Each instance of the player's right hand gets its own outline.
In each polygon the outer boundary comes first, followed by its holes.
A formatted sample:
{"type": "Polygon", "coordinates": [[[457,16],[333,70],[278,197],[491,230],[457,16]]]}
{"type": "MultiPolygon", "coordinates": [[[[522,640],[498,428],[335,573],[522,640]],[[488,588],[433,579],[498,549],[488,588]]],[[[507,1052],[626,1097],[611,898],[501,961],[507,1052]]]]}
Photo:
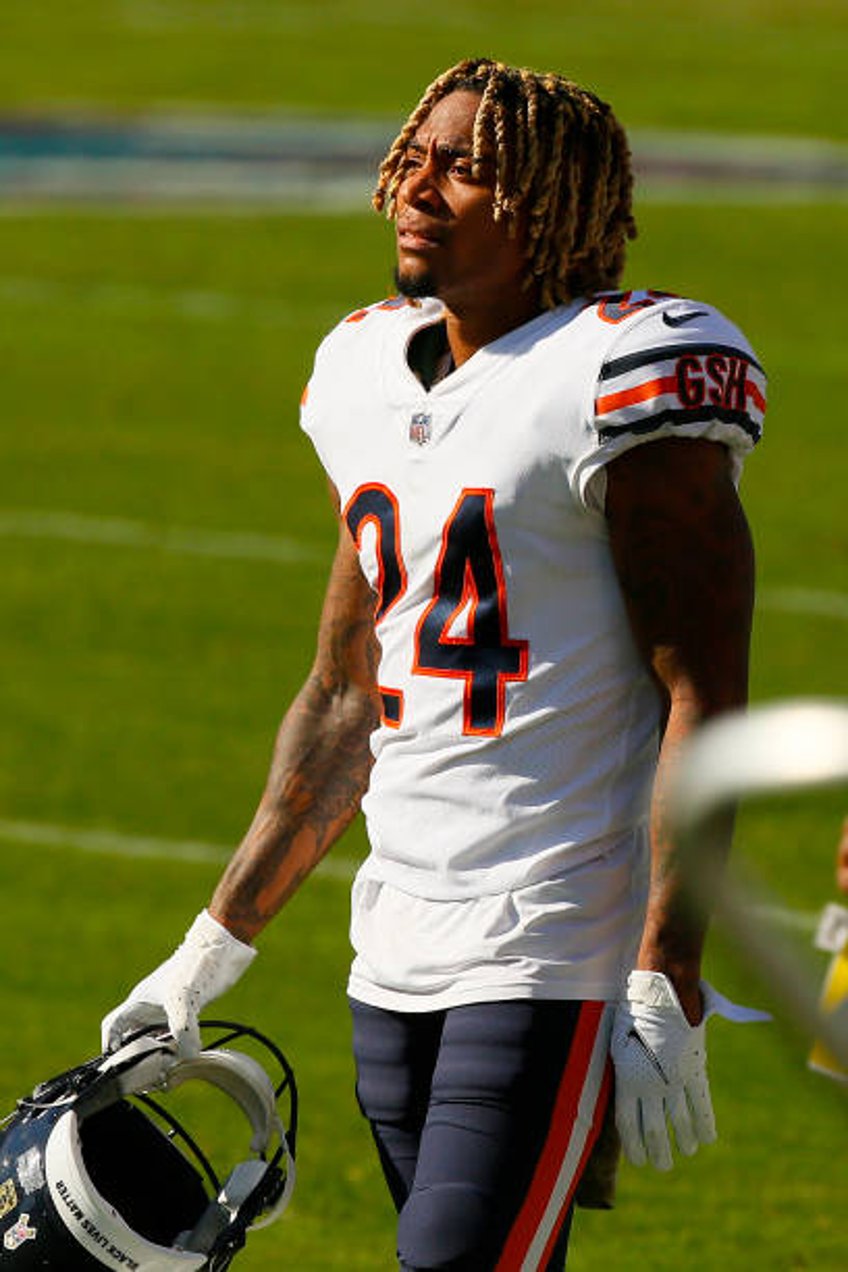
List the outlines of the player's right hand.
{"type": "Polygon", "coordinates": [[[257,951],[239,940],[204,910],[198,915],[178,949],[159,967],[135,986],[126,999],[103,1019],[101,1026],[102,1050],[108,1052],[119,1046],[123,1038],[137,1029],[156,1024],[166,1024],[182,1055],[193,1055],[200,1049],[199,1014],[206,1004],[223,993],[235,983],[253,960],[257,951]]]}

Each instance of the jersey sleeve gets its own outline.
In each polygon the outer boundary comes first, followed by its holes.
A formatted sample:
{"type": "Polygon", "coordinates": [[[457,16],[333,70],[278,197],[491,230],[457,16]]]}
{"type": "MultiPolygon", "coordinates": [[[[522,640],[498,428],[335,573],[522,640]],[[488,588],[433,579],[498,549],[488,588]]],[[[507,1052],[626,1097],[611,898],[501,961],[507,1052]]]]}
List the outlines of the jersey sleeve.
{"type": "Polygon", "coordinates": [[[323,339],[317,348],[310,377],[303,391],[300,406],[300,427],[310,440],[330,480],[338,486],[339,482],[337,473],[339,450],[350,444],[346,434],[349,411],[348,385],[368,379],[368,367],[376,377],[383,338],[383,324],[391,315],[408,311],[414,307],[405,297],[390,297],[348,313],[323,339]]]}
{"type": "Polygon", "coordinates": [[[701,438],[720,442],[728,448],[735,482],[740,478],[744,457],[760,439],[766,404],[766,376],[744,334],[716,309],[696,301],[665,297],[642,307],[632,316],[605,318],[599,305],[599,320],[620,324],[620,332],[608,347],[596,382],[592,407],[591,448],[583,457],[576,475],[579,495],[587,506],[602,511],[605,497],[604,467],[614,458],[637,445],[660,438],[701,438]]]}
{"type": "Polygon", "coordinates": [[[333,435],[338,425],[339,414],[335,395],[338,379],[344,376],[346,367],[351,355],[351,338],[352,324],[357,324],[369,310],[364,309],[355,311],[342,320],[324,336],[316,350],[310,376],[303,390],[300,402],[300,427],[309,439],[328,478],[333,482],[337,481],[332,462],[333,449],[333,435]]]}

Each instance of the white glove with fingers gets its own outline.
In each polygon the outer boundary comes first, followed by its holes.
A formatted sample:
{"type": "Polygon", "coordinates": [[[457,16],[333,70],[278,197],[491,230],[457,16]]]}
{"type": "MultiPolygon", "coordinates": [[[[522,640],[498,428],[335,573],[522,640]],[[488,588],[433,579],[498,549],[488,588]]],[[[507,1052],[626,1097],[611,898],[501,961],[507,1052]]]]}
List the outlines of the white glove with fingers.
{"type": "Polygon", "coordinates": [[[134,987],[126,999],[103,1019],[101,1026],[102,1050],[106,1052],[115,1049],[127,1034],[152,1024],[166,1024],[182,1055],[192,1055],[200,1050],[199,1013],[206,1004],[222,994],[236,982],[252,961],[258,951],[239,940],[205,910],[197,916],[177,950],[162,964],[134,987]]]}
{"type": "Polygon", "coordinates": [[[702,980],[703,1016],[699,1025],[689,1025],[671,981],[663,973],[637,970],[630,973],[625,999],[617,1005],[613,1021],[611,1047],[616,1079],[616,1122],[625,1155],[635,1166],[650,1161],[658,1170],[671,1170],[673,1162],[668,1123],[673,1127],[678,1149],[687,1156],[695,1153],[699,1145],[713,1142],[717,1137],[706,1065],[706,1022],[713,1013],[734,1021],[769,1020],[767,1013],[736,1006],[702,980]]]}

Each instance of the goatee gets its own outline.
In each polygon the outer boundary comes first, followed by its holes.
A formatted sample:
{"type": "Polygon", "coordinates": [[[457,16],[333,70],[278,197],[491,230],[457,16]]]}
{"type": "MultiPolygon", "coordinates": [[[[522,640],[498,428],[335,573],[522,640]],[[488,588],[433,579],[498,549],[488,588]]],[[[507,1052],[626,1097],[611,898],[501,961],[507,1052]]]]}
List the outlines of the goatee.
{"type": "Polygon", "coordinates": [[[394,280],[397,293],[410,299],[421,299],[435,295],[435,282],[431,274],[426,271],[412,275],[403,274],[397,266],[394,272],[394,280]]]}

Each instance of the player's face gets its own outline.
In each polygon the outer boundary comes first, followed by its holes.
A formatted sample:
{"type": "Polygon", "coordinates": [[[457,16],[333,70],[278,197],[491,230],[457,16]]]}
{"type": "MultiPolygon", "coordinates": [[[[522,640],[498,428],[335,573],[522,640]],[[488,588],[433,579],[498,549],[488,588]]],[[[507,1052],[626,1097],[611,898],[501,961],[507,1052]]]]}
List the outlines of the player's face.
{"type": "Polygon", "coordinates": [[[472,307],[509,304],[511,297],[528,297],[522,285],[526,269],[521,233],[510,238],[505,220],[495,221],[493,214],[494,158],[484,158],[480,166],[472,163],[474,121],[481,98],[476,92],[459,90],[439,101],[408,144],[401,184],[398,189],[396,220],[397,250],[396,282],[401,293],[413,296],[437,296],[456,312],[472,307]]]}

